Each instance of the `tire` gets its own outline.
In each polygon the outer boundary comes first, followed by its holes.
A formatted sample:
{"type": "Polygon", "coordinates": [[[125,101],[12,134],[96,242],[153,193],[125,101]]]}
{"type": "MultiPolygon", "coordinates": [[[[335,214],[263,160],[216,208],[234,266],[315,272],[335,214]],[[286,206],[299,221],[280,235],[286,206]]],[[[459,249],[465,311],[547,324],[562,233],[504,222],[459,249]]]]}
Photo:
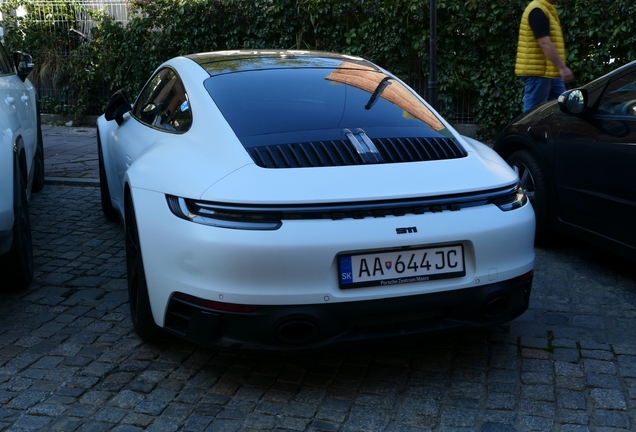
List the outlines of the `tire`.
{"type": "Polygon", "coordinates": [[[126,259],[128,288],[130,311],[134,329],[140,338],[145,341],[155,341],[160,339],[164,331],[155,324],[150,305],[148,291],[138,233],[136,217],[132,200],[129,195],[126,200],[125,211],[125,225],[126,259]]]}
{"type": "Polygon", "coordinates": [[[550,217],[549,201],[544,172],[535,156],[529,150],[522,150],[512,153],[506,160],[511,167],[516,171],[519,176],[521,186],[526,194],[533,207],[535,213],[536,223],[535,244],[539,245],[548,243],[552,236],[552,231],[550,217]]]}
{"type": "Polygon", "coordinates": [[[41,122],[39,110],[38,109],[37,120],[37,143],[36,152],[34,160],[34,176],[32,186],[32,192],[39,192],[43,189],[45,182],[45,170],[44,151],[42,134],[41,127],[41,122]]]}
{"type": "Polygon", "coordinates": [[[12,229],[13,233],[13,242],[10,250],[0,258],[0,272],[3,276],[0,285],[2,291],[15,291],[25,289],[28,287],[33,277],[33,253],[30,218],[26,193],[26,183],[22,174],[16,157],[14,161],[14,213],[15,217],[12,229]]]}
{"type": "Polygon", "coordinates": [[[107,178],[103,158],[101,143],[98,132],[97,136],[99,177],[100,187],[100,195],[102,211],[106,219],[114,222],[119,221],[118,213],[112,205],[111,199],[108,187],[107,178]]]}

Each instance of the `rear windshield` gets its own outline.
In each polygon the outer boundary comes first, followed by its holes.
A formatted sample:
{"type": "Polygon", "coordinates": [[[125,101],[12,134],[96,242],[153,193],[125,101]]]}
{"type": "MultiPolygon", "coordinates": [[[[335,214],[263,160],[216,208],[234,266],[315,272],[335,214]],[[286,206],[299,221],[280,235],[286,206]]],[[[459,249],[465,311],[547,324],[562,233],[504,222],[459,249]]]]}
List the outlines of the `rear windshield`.
{"type": "Polygon", "coordinates": [[[344,129],[362,129],[372,138],[407,136],[432,137],[451,136],[441,123],[412,92],[397,81],[375,70],[343,65],[335,69],[329,68],[268,69],[237,72],[213,76],[205,82],[205,87],[234,131],[245,145],[260,145],[267,136],[277,136],[274,141],[281,142],[280,136],[290,136],[292,140],[309,141],[317,139],[338,139],[344,129]]]}

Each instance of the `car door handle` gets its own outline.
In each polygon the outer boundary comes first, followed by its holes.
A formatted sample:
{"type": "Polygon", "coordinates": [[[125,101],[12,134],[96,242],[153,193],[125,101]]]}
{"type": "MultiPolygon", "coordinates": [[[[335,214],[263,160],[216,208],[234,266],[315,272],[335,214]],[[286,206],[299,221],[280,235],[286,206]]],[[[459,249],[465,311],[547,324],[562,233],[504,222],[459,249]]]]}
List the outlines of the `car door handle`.
{"type": "Polygon", "coordinates": [[[15,103],[15,98],[8,96],[5,99],[5,103],[8,105],[14,105],[15,103]]]}

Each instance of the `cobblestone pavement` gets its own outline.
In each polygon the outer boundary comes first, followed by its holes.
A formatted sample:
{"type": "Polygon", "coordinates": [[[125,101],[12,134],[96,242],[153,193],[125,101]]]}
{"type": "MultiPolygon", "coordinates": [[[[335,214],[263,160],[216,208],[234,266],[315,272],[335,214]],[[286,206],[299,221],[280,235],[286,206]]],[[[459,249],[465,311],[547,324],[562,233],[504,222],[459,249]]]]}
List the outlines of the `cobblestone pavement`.
{"type": "Polygon", "coordinates": [[[101,217],[98,188],[68,185],[94,185],[98,176],[94,128],[43,127],[47,186],[31,200],[36,266],[35,281],[27,292],[0,295],[0,430],[85,431],[117,430],[194,431],[281,430],[353,431],[433,430],[438,431],[506,431],[510,430],[599,431],[636,430],[636,272],[633,265],[584,244],[561,241],[561,246],[537,250],[537,265],[530,311],[509,325],[480,332],[462,332],[385,344],[331,349],[309,354],[275,354],[219,351],[172,339],[160,344],[143,344],[132,331],[127,302],[122,227],[101,217]]]}
{"type": "Polygon", "coordinates": [[[95,180],[99,177],[96,138],[96,127],[62,127],[43,124],[42,130],[45,158],[45,174],[52,182],[63,178],[68,181],[73,180],[95,180]]]}
{"type": "Polygon", "coordinates": [[[32,286],[25,292],[0,295],[0,430],[19,431],[254,431],[258,430],[329,431],[532,431],[636,431],[636,272],[633,265],[585,245],[563,241],[559,247],[538,250],[535,280],[530,310],[509,325],[478,332],[461,332],[386,344],[331,349],[307,354],[279,354],[221,351],[171,339],[159,344],[143,344],[132,330],[127,301],[122,226],[105,221],[101,214],[98,188],[47,184],[31,201],[36,273],[32,286]]]}

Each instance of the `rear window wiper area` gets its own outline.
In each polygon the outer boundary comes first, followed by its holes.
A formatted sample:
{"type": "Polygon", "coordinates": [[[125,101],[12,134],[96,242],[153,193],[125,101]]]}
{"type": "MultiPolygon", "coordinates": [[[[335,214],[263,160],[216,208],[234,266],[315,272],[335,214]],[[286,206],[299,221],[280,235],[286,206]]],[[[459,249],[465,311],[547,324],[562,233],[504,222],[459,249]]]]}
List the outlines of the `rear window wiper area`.
{"type": "Polygon", "coordinates": [[[380,82],[375,89],[365,107],[366,110],[370,110],[375,104],[382,93],[385,89],[390,83],[391,77],[385,76],[380,82]]]}

